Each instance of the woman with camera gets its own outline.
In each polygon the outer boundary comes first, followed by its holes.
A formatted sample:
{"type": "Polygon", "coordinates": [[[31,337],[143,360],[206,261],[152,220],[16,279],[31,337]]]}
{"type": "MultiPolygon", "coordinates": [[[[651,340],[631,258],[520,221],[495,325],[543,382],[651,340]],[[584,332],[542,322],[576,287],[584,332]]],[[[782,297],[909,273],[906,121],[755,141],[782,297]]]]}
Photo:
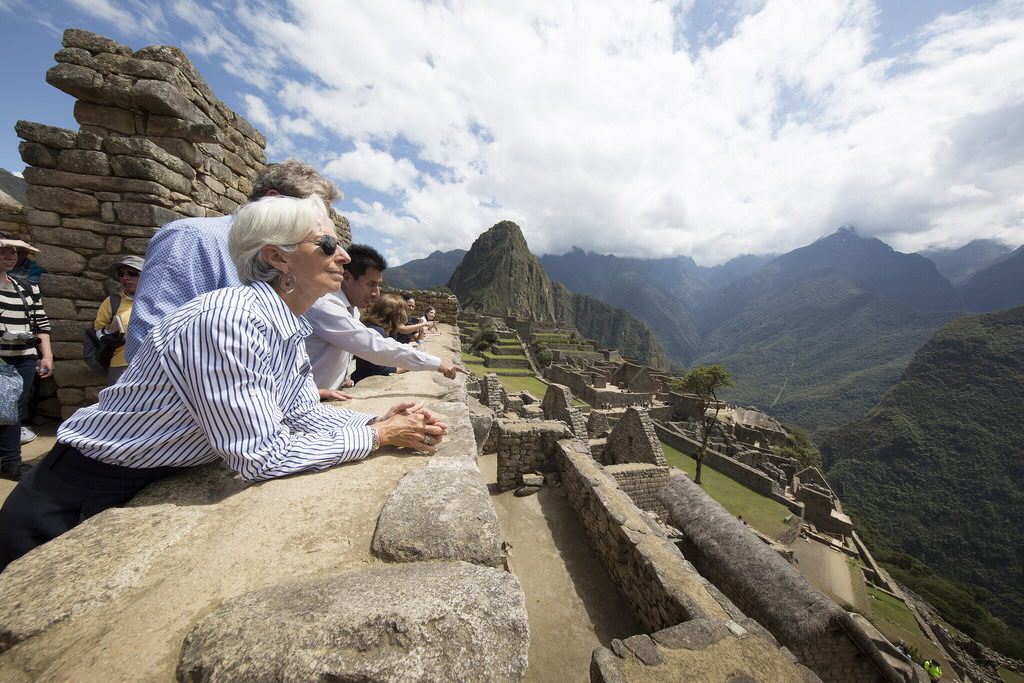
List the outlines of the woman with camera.
{"type": "Polygon", "coordinates": [[[198,296],[166,316],[149,331],[118,383],[100,391],[98,404],[79,409],[58,430],[56,446],[18,484],[0,508],[0,572],[11,561],[107,508],[123,505],[145,486],[188,467],[221,461],[250,483],[360,460],[382,446],[399,446],[433,454],[449,428],[420,403],[397,403],[381,417],[323,405],[314,382],[304,340],[313,330],[302,316],[321,297],[340,288],[349,257],[338,240],[322,199],[268,196],[238,208],[228,233],[228,252],[244,285],[214,290],[198,296]]]}
{"type": "Polygon", "coordinates": [[[7,239],[0,235],[0,362],[15,368],[23,380],[18,404],[20,416],[13,424],[0,424],[0,477],[16,480],[30,467],[21,461],[22,429],[20,418],[24,416],[30,396],[34,376],[47,377],[52,374],[53,362],[49,335],[50,325],[43,309],[39,287],[21,280],[10,274],[22,255],[39,251],[23,241],[7,239]]]}
{"type": "Polygon", "coordinates": [[[104,341],[116,345],[111,358],[107,374],[108,384],[113,386],[127,367],[124,351],[124,341],[132,310],[133,299],[144,263],[141,257],[128,255],[123,257],[107,269],[110,275],[117,278],[121,286],[117,309],[113,310],[114,297],[107,297],[99,307],[94,323],[94,328],[104,341]]]}

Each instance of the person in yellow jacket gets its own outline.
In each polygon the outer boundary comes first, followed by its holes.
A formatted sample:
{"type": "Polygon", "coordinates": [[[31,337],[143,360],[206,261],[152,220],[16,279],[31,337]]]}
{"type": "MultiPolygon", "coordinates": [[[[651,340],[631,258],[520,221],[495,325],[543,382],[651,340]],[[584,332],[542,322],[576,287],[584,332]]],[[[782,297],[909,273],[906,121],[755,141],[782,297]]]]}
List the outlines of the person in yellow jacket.
{"type": "Polygon", "coordinates": [[[931,659],[925,661],[923,665],[924,670],[928,675],[932,683],[937,683],[942,678],[941,662],[937,659],[931,659]]]}
{"type": "Polygon", "coordinates": [[[114,385],[128,365],[124,354],[123,340],[128,327],[132,310],[133,299],[144,263],[141,257],[128,255],[123,257],[108,268],[108,273],[120,282],[120,301],[116,312],[112,310],[112,300],[109,296],[101,304],[94,322],[94,329],[101,335],[120,335],[121,344],[114,353],[108,371],[108,385],[114,385]]]}

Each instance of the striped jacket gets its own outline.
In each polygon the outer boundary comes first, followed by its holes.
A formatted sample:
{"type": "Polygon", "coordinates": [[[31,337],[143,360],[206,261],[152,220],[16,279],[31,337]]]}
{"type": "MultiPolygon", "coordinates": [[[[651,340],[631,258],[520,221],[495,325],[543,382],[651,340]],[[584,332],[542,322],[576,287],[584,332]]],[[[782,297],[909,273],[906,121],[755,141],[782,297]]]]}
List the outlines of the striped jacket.
{"type": "Polygon", "coordinates": [[[7,281],[0,281],[0,357],[29,356],[37,355],[37,346],[26,341],[14,340],[6,340],[2,338],[4,332],[19,333],[29,332],[36,334],[50,332],[50,324],[43,307],[39,286],[12,279],[7,281]]]}
{"type": "Polygon", "coordinates": [[[142,343],[121,380],[100,392],[98,404],[78,410],[58,431],[58,440],[101,462],[137,468],[193,466],[223,460],[247,481],[259,481],[306,470],[318,470],[365,457],[372,450],[373,430],[367,426],[375,416],[322,405],[312,377],[303,339],[311,333],[309,323],[293,314],[271,287],[264,283],[215,290],[195,298],[157,324],[142,343]]]}

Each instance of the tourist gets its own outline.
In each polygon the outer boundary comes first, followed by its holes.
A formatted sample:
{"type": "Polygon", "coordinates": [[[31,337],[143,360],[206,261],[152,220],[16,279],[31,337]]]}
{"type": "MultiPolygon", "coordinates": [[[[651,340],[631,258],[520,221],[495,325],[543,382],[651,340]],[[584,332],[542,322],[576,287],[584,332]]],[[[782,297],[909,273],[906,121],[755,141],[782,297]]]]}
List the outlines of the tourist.
{"type": "Polygon", "coordinates": [[[16,369],[22,380],[22,387],[18,398],[19,420],[9,425],[0,425],[0,477],[17,481],[30,468],[21,460],[21,445],[35,439],[35,433],[26,425],[28,407],[36,374],[43,378],[52,376],[53,360],[50,341],[50,325],[43,307],[39,285],[23,281],[10,273],[23,255],[39,250],[23,241],[8,238],[0,233],[0,361],[16,369]]]}
{"type": "MultiPolygon", "coordinates": [[[[392,337],[407,318],[407,310],[405,302],[399,296],[392,294],[385,294],[373,301],[365,316],[361,317],[361,321],[368,329],[383,337],[392,337]]],[[[353,382],[357,383],[366,377],[380,375],[385,376],[396,372],[396,367],[378,365],[368,360],[356,357],[356,368],[351,377],[353,382]]]]}
{"type": "Polygon", "coordinates": [[[933,658],[925,661],[922,665],[929,678],[932,683],[937,683],[940,681],[942,676],[941,663],[938,659],[933,658]]]}
{"type": "Polygon", "coordinates": [[[313,378],[321,392],[337,390],[346,383],[353,355],[381,366],[401,368],[412,371],[436,371],[453,380],[457,373],[466,373],[464,369],[449,362],[368,330],[360,321],[359,309],[367,309],[379,295],[387,265],[385,259],[377,250],[365,245],[354,245],[348,250],[352,261],[344,265],[345,275],[340,290],[317,301],[305,316],[314,330],[305,343],[311,359],[313,378]]]}
{"type": "Polygon", "coordinates": [[[409,292],[403,292],[401,296],[407,308],[407,313],[408,317],[399,328],[393,337],[401,343],[414,345],[425,336],[426,329],[430,325],[425,321],[421,321],[421,319],[412,315],[415,311],[416,303],[414,296],[409,292]]]}
{"type": "MultiPolygon", "coordinates": [[[[228,252],[227,239],[233,215],[205,218],[186,218],[170,222],[161,227],[150,240],[134,300],[132,325],[127,335],[124,353],[129,363],[150,330],[164,317],[199,295],[216,289],[241,285],[239,277],[228,252]]],[[[249,199],[253,201],[265,196],[281,195],[301,198],[313,195],[319,196],[328,207],[342,196],[335,184],[322,176],[313,168],[294,159],[266,166],[255,178],[249,199]]]]}
{"type": "Polygon", "coordinates": [[[362,459],[379,446],[395,445],[434,453],[448,428],[420,404],[398,403],[381,417],[321,405],[311,378],[303,340],[311,331],[302,315],[318,298],[339,288],[348,256],[338,242],[323,202],[316,198],[267,197],[239,208],[231,225],[228,250],[243,285],[206,293],[162,319],[147,335],[118,383],[99,392],[99,404],[80,409],[59,428],[56,444],[39,466],[24,476],[0,509],[0,571],[16,558],[107,508],[122,505],[146,485],[180,470],[221,460],[249,483],[362,459]]]}
{"type": "Polygon", "coordinates": [[[112,312],[113,298],[107,297],[101,304],[94,321],[94,329],[103,337],[104,343],[114,343],[117,347],[111,359],[107,375],[108,385],[115,384],[127,366],[124,351],[124,339],[128,329],[133,307],[133,299],[144,263],[143,258],[129,255],[123,257],[108,268],[108,274],[120,282],[120,293],[117,310],[112,312]]]}
{"type": "Polygon", "coordinates": [[[436,311],[435,307],[429,306],[425,309],[424,318],[425,322],[429,323],[426,329],[428,334],[435,335],[441,334],[441,333],[437,326],[436,311]]]}

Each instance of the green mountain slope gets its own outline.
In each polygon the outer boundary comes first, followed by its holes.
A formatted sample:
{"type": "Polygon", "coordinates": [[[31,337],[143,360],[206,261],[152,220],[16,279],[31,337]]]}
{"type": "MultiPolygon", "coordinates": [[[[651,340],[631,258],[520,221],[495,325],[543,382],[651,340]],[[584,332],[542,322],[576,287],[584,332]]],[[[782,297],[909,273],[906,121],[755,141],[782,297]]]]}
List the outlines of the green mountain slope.
{"type": "Polygon", "coordinates": [[[1024,389],[1024,306],[1004,311],[961,318],[943,327],[916,353],[897,384],[867,415],[832,434],[822,447],[829,478],[846,505],[895,546],[916,557],[948,578],[984,587],[995,594],[988,607],[1018,629],[1024,627],[1024,389]]]}
{"type": "Polygon", "coordinates": [[[695,363],[722,363],[733,372],[737,384],[726,397],[743,405],[752,404],[786,421],[797,423],[819,436],[866,413],[896,381],[913,354],[934,331],[958,314],[942,311],[960,302],[959,296],[931,262],[918,255],[900,254],[876,239],[860,238],[853,229],[843,228],[826,238],[778,257],[754,273],[712,294],[696,314],[703,337],[695,363]]]}
{"type": "Polygon", "coordinates": [[[385,278],[388,285],[398,289],[425,289],[446,284],[467,252],[462,249],[456,249],[447,252],[435,251],[425,258],[412,260],[402,265],[389,268],[386,272],[385,278]]]}

